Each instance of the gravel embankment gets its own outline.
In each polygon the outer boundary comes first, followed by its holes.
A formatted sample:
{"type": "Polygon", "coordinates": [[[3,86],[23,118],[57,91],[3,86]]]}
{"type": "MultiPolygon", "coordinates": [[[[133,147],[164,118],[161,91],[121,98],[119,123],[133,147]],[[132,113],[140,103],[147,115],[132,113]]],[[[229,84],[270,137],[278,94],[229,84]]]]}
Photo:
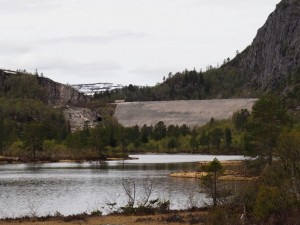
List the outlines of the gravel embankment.
{"type": "Polygon", "coordinates": [[[175,125],[181,125],[185,124],[191,127],[198,125],[199,126],[203,125],[209,121],[212,117],[218,120],[231,118],[235,112],[241,109],[247,109],[251,111],[253,105],[258,99],[216,99],[214,100],[197,100],[181,101],[135,102],[121,103],[117,104],[116,110],[114,115],[122,125],[127,127],[136,125],[141,126],[145,124],[150,125],[154,125],[160,121],[163,121],[167,126],[172,124],[175,125]]]}

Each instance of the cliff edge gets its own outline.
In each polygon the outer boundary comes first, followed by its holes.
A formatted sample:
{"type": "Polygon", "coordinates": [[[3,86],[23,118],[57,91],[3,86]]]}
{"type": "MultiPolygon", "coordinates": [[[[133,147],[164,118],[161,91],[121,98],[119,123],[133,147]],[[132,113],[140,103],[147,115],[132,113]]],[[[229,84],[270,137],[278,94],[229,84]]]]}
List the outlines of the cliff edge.
{"type": "Polygon", "coordinates": [[[290,88],[287,84],[289,77],[295,73],[300,74],[300,0],[283,0],[276,6],[276,10],[270,14],[265,24],[258,31],[251,45],[247,48],[227,65],[237,67],[244,81],[244,85],[259,91],[261,92],[277,90],[284,86],[283,89],[290,88]]]}

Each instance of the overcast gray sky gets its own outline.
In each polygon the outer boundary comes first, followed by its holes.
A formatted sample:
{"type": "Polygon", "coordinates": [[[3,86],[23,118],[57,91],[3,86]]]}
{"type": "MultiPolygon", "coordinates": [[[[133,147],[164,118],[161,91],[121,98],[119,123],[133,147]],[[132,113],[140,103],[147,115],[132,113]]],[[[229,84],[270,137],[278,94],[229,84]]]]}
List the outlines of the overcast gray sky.
{"type": "Polygon", "coordinates": [[[274,9],[279,0],[0,0],[0,67],[6,69],[25,69],[31,72],[35,70],[56,81],[70,84],[85,83],[108,82],[123,84],[154,85],[170,72],[174,73],[188,69],[205,69],[207,65],[216,65],[222,62],[224,58],[233,57],[237,50],[241,51],[251,43],[257,31],[265,22],[268,16],[274,9]]]}

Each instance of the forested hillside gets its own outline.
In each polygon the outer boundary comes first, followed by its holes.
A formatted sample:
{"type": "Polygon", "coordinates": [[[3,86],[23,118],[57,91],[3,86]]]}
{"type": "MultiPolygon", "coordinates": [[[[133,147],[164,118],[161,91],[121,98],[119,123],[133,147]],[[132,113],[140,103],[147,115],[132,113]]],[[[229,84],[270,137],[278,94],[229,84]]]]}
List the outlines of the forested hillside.
{"type": "MultiPolygon", "coordinates": [[[[276,9],[269,17],[266,23],[259,31],[252,44],[232,60],[226,59],[220,67],[216,68],[209,66],[205,72],[193,70],[169,74],[164,78],[164,82],[153,87],[141,87],[130,85],[121,89],[97,94],[91,99],[67,85],[59,84],[45,77],[41,74],[30,74],[19,71],[0,71],[0,124],[1,128],[0,147],[5,150],[5,154],[15,156],[22,155],[35,157],[37,152],[42,156],[54,156],[58,151],[61,156],[81,158],[88,155],[92,157],[102,157],[103,152],[111,154],[119,153],[127,148],[134,151],[138,150],[142,151],[154,148],[160,151],[178,151],[190,151],[192,147],[187,144],[194,135],[199,142],[200,134],[197,126],[184,138],[179,138],[179,144],[169,148],[168,143],[172,146],[173,139],[167,136],[157,141],[153,136],[149,136],[144,144],[141,138],[126,142],[131,134],[131,129],[141,132],[141,128],[123,128],[112,116],[115,107],[106,105],[106,102],[123,99],[127,101],[182,100],[224,98],[257,97],[269,92],[281,98],[290,111],[295,113],[299,112],[300,88],[299,84],[300,74],[300,56],[299,13],[300,1],[290,0],[283,0],[277,5],[276,9]],[[89,107],[96,111],[96,116],[100,109],[104,119],[91,127],[87,120],[79,130],[71,129],[76,132],[71,132],[70,124],[63,115],[63,109],[68,106],[89,107]],[[152,139],[159,143],[151,144],[147,143],[152,139]]],[[[238,134],[236,146],[240,151],[245,148],[245,140],[238,134]]],[[[220,136],[221,142],[225,140],[224,133],[220,136]]],[[[232,129],[232,124],[221,129],[232,129]]],[[[75,117],[70,113],[66,113],[71,118],[75,117]]]]}
{"type": "MultiPolygon", "coordinates": [[[[25,162],[56,162],[62,160],[74,161],[59,168],[59,173],[68,170],[65,174],[68,181],[62,190],[72,192],[72,197],[80,197],[68,187],[78,181],[84,185],[90,182],[84,179],[82,174],[74,180],[69,170],[88,169],[88,173],[97,172],[97,180],[109,186],[111,182],[103,182],[103,178],[112,176],[107,168],[117,171],[118,175],[112,178],[121,182],[129,203],[118,209],[117,202],[103,201],[113,214],[123,213],[130,216],[146,214],[150,217],[135,220],[142,224],[160,222],[152,219],[150,214],[156,213],[156,208],[165,213],[162,217],[170,216],[161,223],[182,223],[182,218],[177,216],[175,211],[170,214],[170,200],[150,197],[152,190],[152,183],[144,182],[141,190],[135,183],[137,167],[149,170],[140,174],[139,179],[153,172],[153,168],[145,167],[141,163],[129,168],[124,161],[120,173],[118,167],[122,164],[92,163],[90,167],[80,164],[74,167],[74,162],[108,160],[109,158],[128,159],[129,153],[189,153],[252,156],[237,166],[230,163],[226,172],[217,158],[206,165],[195,166],[194,170],[201,173],[198,191],[205,195],[207,200],[211,200],[211,206],[205,203],[199,215],[205,216],[205,220],[193,217],[188,210],[189,224],[256,224],[267,225],[284,224],[291,225],[300,224],[300,18],[300,0],[282,0],[268,19],[266,23],[258,32],[251,45],[233,59],[226,59],[220,67],[208,66],[207,71],[186,70],[163,78],[164,82],[153,87],[142,87],[130,85],[120,89],[95,94],[94,98],[87,97],[68,85],[60,84],[37,73],[31,74],[24,71],[0,70],[0,163],[25,162]],[[214,104],[208,101],[201,107],[199,101],[192,101],[187,104],[170,103],[161,102],[155,106],[148,103],[124,103],[120,117],[116,104],[108,104],[117,100],[136,101],[188,100],[221,99],[214,104]],[[145,203],[138,203],[141,198],[135,197],[143,188],[145,192],[145,203]],[[131,173],[132,180],[121,179],[123,173],[131,173]],[[221,178],[225,172],[230,176],[232,183],[221,178]],[[225,105],[229,102],[236,106],[229,109],[225,105]],[[237,179],[236,175],[243,175],[243,182],[237,179]],[[199,118],[205,114],[205,121],[199,122],[199,118]],[[214,112],[206,110],[215,105],[214,112]],[[148,114],[148,123],[143,123],[148,114]],[[162,113],[168,118],[164,122],[162,113]],[[139,107],[125,107],[139,104],[139,107]],[[241,98],[236,101],[228,98],[241,98]],[[199,104],[196,108],[190,104],[199,104]],[[185,120],[191,123],[181,123],[185,120]],[[237,109],[237,102],[241,102],[237,109]]],[[[12,171],[12,181],[4,177],[4,193],[12,188],[24,187],[23,176],[31,169],[22,167],[12,171]]],[[[59,223],[85,223],[93,220],[86,219],[86,213],[64,217],[59,211],[52,216],[60,219],[59,223]]],[[[29,177],[28,183],[32,184],[24,195],[33,189],[41,187],[41,192],[35,192],[40,205],[40,198],[43,193],[49,194],[41,183],[34,164],[34,181],[29,177]]],[[[28,207],[32,212],[32,217],[18,218],[13,221],[2,219],[10,223],[47,221],[52,215],[39,218],[30,201],[28,207]]],[[[197,210],[192,193],[186,193],[191,212],[197,210]]],[[[188,192],[184,186],[177,185],[175,193],[166,188],[170,196],[178,197],[177,192],[188,192]]],[[[93,218],[100,217],[103,207],[92,211],[93,218]]],[[[159,182],[168,182],[163,180],[161,167],[154,164],[159,173],[159,182]]],[[[112,196],[115,200],[121,196],[116,188],[112,196]]],[[[65,176],[57,182],[55,176],[50,179],[51,183],[60,183],[65,176]]],[[[170,164],[162,165],[169,170],[174,167],[170,164]]],[[[184,204],[185,199],[179,199],[179,204],[184,204]]],[[[2,207],[8,207],[5,199],[2,207]]],[[[89,176],[94,182],[96,176],[89,176]]],[[[17,194],[17,202],[22,201],[17,194]]]]}
{"type": "Polygon", "coordinates": [[[263,27],[259,29],[257,34],[252,43],[243,51],[237,54],[235,58],[231,60],[227,58],[220,67],[208,66],[205,72],[195,70],[179,72],[174,75],[170,73],[164,78],[164,82],[152,87],[142,87],[131,85],[118,90],[96,94],[95,98],[111,102],[117,99],[124,99],[127,101],[150,101],[173,100],[200,99],[229,98],[255,98],[269,92],[276,93],[283,98],[291,109],[295,110],[299,110],[300,100],[300,90],[299,86],[300,72],[300,2],[292,0],[283,0],[277,6],[275,11],[271,14],[263,27]]]}
{"type": "MultiPolygon", "coordinates": [[[[105,105],[94,99],[81,106],[85,106],[99,111],[104,120],[97,122],[92,128],[87,120],[82,129],[71,131],[70,124],[63,115],[64,106],[62,99],[55,102],[52,95],[50,102],[48,89],[45,84],[41,84],[41,76],[24,73],[15,74],[5,74],[1,77],[0,90],[0,153],[6,156],[19,157],[23,160],[44,160],[55,161],[61,159],[104,159],[109,156],[126,157],[127,152],[141,152],[145,151],[164,152],[199,152],[232,153],[243,152],[245,148],[244,135],[240,130],[250,115],[248,110],[244,110],[234,115],[233,120],[218,121],[213,117],[205,127],[188,127],[185,123],[179,126],[171,124],[166,125],[161,121],[151,125],[124,127],[117,122],[112,116],[114,110],[112,105],[105,105]]],[[[72,105],[72,101],[66,101],[65,104],[72,105]]],[[[79,102],[75,102],[77,107],[79,102]]]]}
{"type": "Polygon", "coordinates": [[[237,73],[236,69],[228,66],[220,68],[210,68],[205,72],[193,70],[191,71],[186,70],[183,72],[179,72],[173,75],[169,74],[167,78],[164,78],[164,82],[153,87],[129,85],[119,89],[99,93],[94,95],[95,98],[111,102],[118,99],[124,99],[128,102],[135,101],[151,101],[174,100],[196,100],[207,99],[222,98],[245,97],[257,97],[260,93],[253,90],[245,92],[243,89],[237,90],[232,87],[238,87],[242,85],[242,81],[240,79],[236,79],[237,73]]]}
{"type": "Polygon", "coordinates": [[[16,151],[21,145],[25,155],[32,153],[35,157],[35,153],[42,148],[42,142],[44,139],[61,141],[67,136],[68,128],[61,110],[55,109],[47,104],[48,100],[46,90],[39,84],[39,80],[37,76],[24,73],[8,74],[3,73],[0,77],[0,149],[2,154],[4,149],[9,149],[12,155],[19,155],[16,151]]]}

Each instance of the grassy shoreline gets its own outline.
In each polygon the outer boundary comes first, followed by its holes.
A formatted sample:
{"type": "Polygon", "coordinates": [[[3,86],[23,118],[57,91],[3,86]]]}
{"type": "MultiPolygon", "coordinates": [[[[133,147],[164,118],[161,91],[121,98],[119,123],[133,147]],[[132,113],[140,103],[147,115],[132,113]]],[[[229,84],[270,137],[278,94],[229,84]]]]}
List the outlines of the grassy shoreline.
{"type": "Polygon", "coordinates": [[[31,217],[0,219],[0,225],[15,225],[19,224],[28,225],[47,225],[45,224],[54,225],[64,224],[73,225],[83,224],[90,225],[108,224],[129,225],[142,225],[147,224],[158,225],[166,223],[170,225],[181,224],[192,224],[194,220],[194,222],[200,222],[196,224],[200,224],[205,221],[207,214],[207,209],[201,208],[202,209],[184,210],[171,210],[165,213],[134,215],[116,214],[101,216],[103,215],[92,215],[84,213],[82,214],[66,216],[58,215],[54,216],[36,217],[31,217]]]}
{"type": "MultiPolygon", "coordinates": [[[[245,166],[245,160],[223,160],[219,162],[221,163],[221,165],[225,168],[224,173],[223,175],[218,178],[222,181],[251,181],[256,180],[260,177],[247,174],[241,169],[246,167],[245,166]]],[[[201,171],[176,171],[178,172],[173,172],[169,174],[170,177],[179,178],[189,178],[200,179],[208,174],[207,172],[201,171]]],[[[207,165],[211,162],[209,161],[201,161],[197,163],[202,167],[207,165]]]]}

